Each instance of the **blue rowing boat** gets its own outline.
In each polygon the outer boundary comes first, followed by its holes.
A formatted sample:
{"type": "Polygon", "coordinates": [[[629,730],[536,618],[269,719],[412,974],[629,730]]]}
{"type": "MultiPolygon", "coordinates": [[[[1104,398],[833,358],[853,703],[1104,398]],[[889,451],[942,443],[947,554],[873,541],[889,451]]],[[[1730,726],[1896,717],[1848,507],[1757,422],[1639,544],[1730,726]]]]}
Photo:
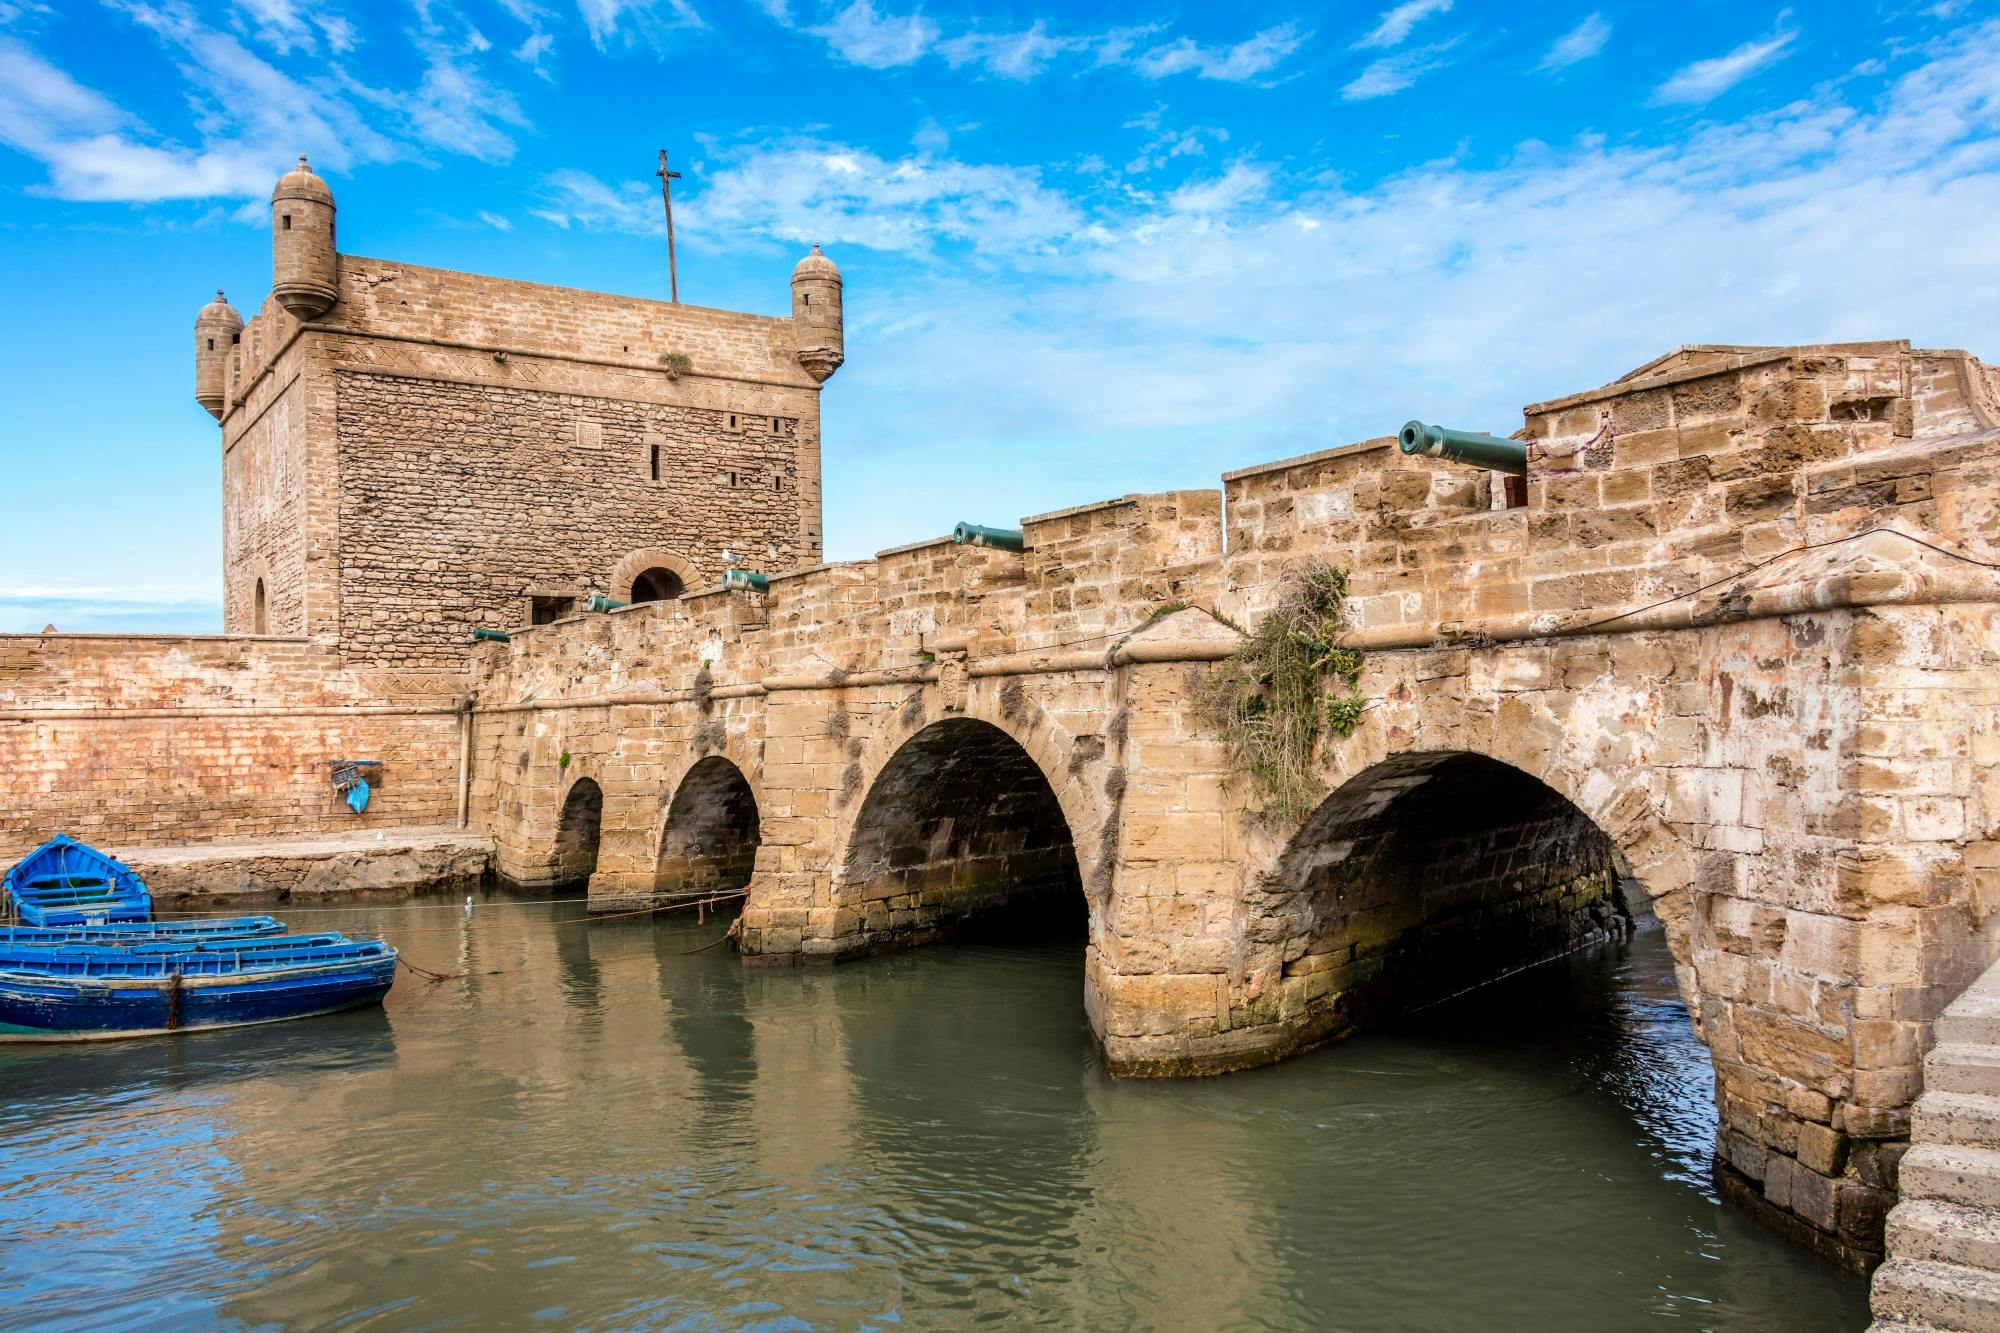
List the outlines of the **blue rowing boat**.
{"type": "Polygon", "coordinates": [[[136,873],[113,858],[60,833],[22,858],[0,881],[0,888],[13,915],[27,926],[65,926],[150,921],[152,908],[149,891],[136,873]]]}
{"type": "Polygon", "coordinates": [[[0,950],[15,945],[101,944],[126,945],[177,941],[190,945],[218,939],[282,935],[286,930],[284,923],[269,915],[156,922],[124,922],[95,925],[0,927],[0,950]]]}
{"type": "Polygon", "coordinates": [[[165,942],[125,946],[75,944],[33,949],[21,945],[0,955],[0,1041],[52,1041],[106,1039],[274,1022],[336,1012],[379,1002],[392,986],[399,954],[384,942],[348,940],[335,934],[207,942],[195,947],[165,942]]]}

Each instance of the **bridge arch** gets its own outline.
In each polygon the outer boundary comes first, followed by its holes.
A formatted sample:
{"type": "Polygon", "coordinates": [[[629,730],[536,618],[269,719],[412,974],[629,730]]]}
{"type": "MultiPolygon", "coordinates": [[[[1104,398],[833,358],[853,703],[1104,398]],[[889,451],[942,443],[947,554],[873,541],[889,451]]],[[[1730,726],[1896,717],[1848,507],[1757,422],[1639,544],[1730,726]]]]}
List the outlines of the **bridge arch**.
{"type": "Polygon", "coordinates": [[[751,880],[761,836],[760,802],[744,769],[726,754],[714,753],[695,760],[681,776],[668,799],[656,840],[655,892],[664,896],[733,892],[745,888],[751,880]]]}
{"type": "Polygon", "coordinates": [[[588,883],[597,866],[604,811],[604,794],[599,784],[590,777],[580,776],[573,780],[565,793],[558,817],[549,866],[548,881],[555,886],[579,886],[588,883]]]}
{"type": "Polygon", "coordinates": [[[1027,923],[1083,920],[1087,915],[1074,820],[1046,770],[1021,740],[992,720],[955,714],[929,723],[896,745],[865,785],[833,871],[832,897],[845,929],[831,945],[842,956],[934,940],[1004,915],[1027,923]]]}
{"type": "MultiPolygon", "coordinates": [[[[1559,769],[1542,774],[1474,750],[1404,750],[1382,755],[1341,779],[1245,890],[1251,952],[1294,998],[1304,1044],[1339,1036],[1627,931],[1633,910],[1686,899],[1685,859],[1660,854],[1659,838],[1672,838],[1646,800],[1589,787],[1573,794],[1559,769]],[[1596,813],[1576,797],[1598,797],[1596,813]]],[[[1661,912],[1690,1012],[1698,1015],[1682,917],[1661,912]]]]}

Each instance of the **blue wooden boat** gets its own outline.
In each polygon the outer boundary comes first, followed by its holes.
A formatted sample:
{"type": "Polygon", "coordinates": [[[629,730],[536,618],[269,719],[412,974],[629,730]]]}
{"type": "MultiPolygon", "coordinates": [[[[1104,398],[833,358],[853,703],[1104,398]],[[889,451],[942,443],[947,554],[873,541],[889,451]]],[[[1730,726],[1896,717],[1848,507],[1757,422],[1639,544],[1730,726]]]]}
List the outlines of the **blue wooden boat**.
{"type": "Polygon", "coordinates": [[[30,852],[0,880],[0,888],[14,916],[27,926],[60,926],[149,921],[152,901],[143,880],[127,866],[83,843],[60,834],[30,852]]]}
{"type": "Polygon", "coordinates": [[[286,928],[283,922],[268,915],[170,921],[124,922],[95,925],[0,927],[0,950],[16,945],[98,944],[123,945],[178,941],[190,946],[207,940],[282,935],[286,928]]]}
{"type": "Polygon", "coordinates": [[[16,947],[0,957],[0,1041],[53,1041],[107,1039],[274,1022],[335,1012],[379,1002],[392,986],[399,954],[386,943],[319,935],[207,942],[193,949],[164,942],[132,946],[62,945],[39,949],[16,947]]]}
{"type": "Polygon", "coordinates": [[[334,931],[303,935],[246,936],[190,940],[91,940],[19,941],[6,938],[16,931],[0,929],[0,969],[49,970],[57,974],[67,974],[69,964],[81,957],[98,958],[98,950],[115,949],[130,956],[149,957],[156,955],[249,958],[280,958],[290,962],[308,949],[354,942],[334,931]]]}

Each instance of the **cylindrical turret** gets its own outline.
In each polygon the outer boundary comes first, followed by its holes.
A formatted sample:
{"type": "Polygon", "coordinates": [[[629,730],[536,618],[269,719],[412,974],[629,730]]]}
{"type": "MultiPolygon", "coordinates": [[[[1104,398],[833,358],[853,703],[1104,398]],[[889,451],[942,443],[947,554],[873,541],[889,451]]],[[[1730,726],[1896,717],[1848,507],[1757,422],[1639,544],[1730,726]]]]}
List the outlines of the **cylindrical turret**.
{"type": "Polygon", "coordinates": [[[844,348],[841,277],[834,263],[824,255],[816,243],[809,254],[796,265],[792,279],[792,315],[797,359],[815,380],[822,382],[844,363],[844,348]]]}
{"type": "Polygon", "coordinates": [[[280,178],[271,198],[274,251],[274,296],[283,308],[302,321],[316,318],[332,308],[338,296],[334,199],[325,181],[311,170],[302,154],[295,169],[280,178]]]}
{"type": "Polygon", "coordinates": [[[214,300],[200,309],[195,322],[195,398],[217,420],[222,417],[225,404],[228,365],[244,322],[228,302],[219,288],[214,300]]]}

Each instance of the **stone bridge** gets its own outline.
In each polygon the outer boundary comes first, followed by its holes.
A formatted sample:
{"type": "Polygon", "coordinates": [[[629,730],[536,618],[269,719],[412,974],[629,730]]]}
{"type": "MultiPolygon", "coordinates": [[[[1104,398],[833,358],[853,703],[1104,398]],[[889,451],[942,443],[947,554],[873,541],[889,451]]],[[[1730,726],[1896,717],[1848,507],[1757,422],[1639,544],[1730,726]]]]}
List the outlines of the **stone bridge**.
{"type": "Polygon", "coordinates": [[[1605,388],[1526,409],[1532,465],[1524,493],[1376,440],[1229,474],[1222,490],[1140,495],[1027,519],[1022,553],[930,541],[772,579],[768,594],[717,592],[562,621],[477,650],[472,805],[495,835],[502,872],[525,883],[582,882],[605,911],[699,890],[747,890],[738,945],[750,960],[835,960],[919,945],[1007,911],[1074,923],[1089,936],[1081,1001],[1111,1071],[1146,1076],[1222,1073],[1285,1057],[1381,1018],[1620,932],[1633,912],[1658,916],[1692,1017],[1713,1055],[1721,1119],[1717,1174],[1731,1195],[1823,1251],[1859,1264],[1877,1253],[1933,1018],[2000,950],[1989,912],[2000,891],[2000,383],[1968,355],[1881,344],[1681,350],[1605,388]],[[1290,568],[1317,558],[1350,571],[1351,644],[1365,650],[1361,724],[1320,749],[1323,803],[1292,827],[1267,819],[1194,704],[1194,685],[1273,604],[1290,568]]]}

